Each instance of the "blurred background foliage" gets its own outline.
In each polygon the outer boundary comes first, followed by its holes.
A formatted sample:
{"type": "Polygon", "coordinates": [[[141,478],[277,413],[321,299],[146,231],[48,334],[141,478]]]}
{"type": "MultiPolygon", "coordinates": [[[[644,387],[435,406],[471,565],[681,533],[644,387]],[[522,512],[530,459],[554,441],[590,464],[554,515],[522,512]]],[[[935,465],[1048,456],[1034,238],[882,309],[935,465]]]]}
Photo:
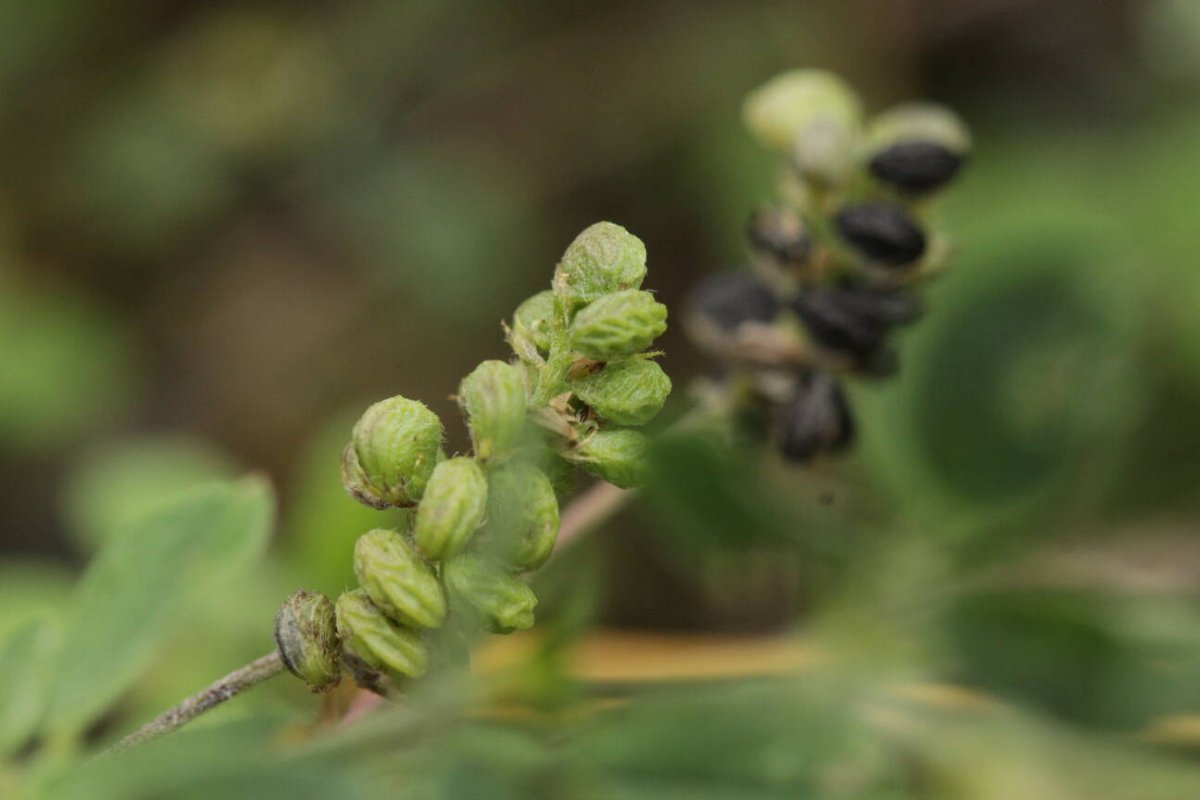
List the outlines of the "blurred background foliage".
{"type": "MultiPolygon", "coordinates": [[[[975,128],[974,162],[941,211],[959,250],[954,271],[931,291],[928,317],[903,339],[898,381],[855,386],[861,442],[850,458],[803,472],[691,437],[669,437],[654,455],[661,479],[638,505],[542,574],[544,634],[506,677],[468,689],[452,675],[403,708],[305,743],[315,702],[284,680],[119,767],[108,762],[51,783],[50,797],[226,796],[376,796],[398,778],[414,796],[796,797],[1200,797],[1200,416],[1200,102],[1200,6],[1190,0],[850,0],[632,3],[347,0],[342,2],[0,2],[0,635],[0,673],[12,676],[0,712],[0,793],[12,784],[45,695],[56,751],[34,771],[47,774],[81,731],[103,742],[267,648],[273,608],[297,585],[335,593],[348,583],[352,540],[381,518],[344,497],[336,467],[351,421],[370,400],[397,393],[424,399],[447,420],[451,449],[467,444],[448,395],[479,359],[502,354],[499,321],[545,280],[563,246],[588,222],[612,218],[648,243],[652,286],[676,310],[700,275],[739,262],[748,210],[773,195],[773,161],[740,130],[741,96],[782,68],[814,65],[842,72],[876,109],[915,96],[953,105],[975,128]],[[801,676],[683,686],[581,680],[568,644],[593,626],[639,631],[650,649],[631,656],[627,642],[588,650],[599,663],[681,659],[680,632],[722,637],[716,652],[752,671],[751,643],[781,637],[819,658],[801,676]],[[88,592],[105,580],[122,585],[144,642],[103,642],[131,631],[86,617],[88,592]],[[107,686],[57,656],[63,631],[85,638],[107,686]],[[461,717],[479,695],[541,709],[535,716],[461,717]],[[185,570],[155,583],[119,578],[129,567],[185,570]],[[270,482],[225,483],[253,469],[270,482]]],[[[681,409],[688,377],[707,369],[675,325],[662,343],[681,409]]]]}

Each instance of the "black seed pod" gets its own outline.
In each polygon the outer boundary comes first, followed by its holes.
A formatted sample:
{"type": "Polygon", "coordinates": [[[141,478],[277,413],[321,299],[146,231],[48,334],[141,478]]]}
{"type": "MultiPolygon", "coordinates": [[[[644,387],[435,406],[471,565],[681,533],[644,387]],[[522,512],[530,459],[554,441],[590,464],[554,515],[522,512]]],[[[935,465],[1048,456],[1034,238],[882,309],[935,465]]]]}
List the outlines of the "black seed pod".
{"type": "Polygon", "coordinates": [[[872,374],[881,374],[871,365],[882,366],[881,356],[888,331],[894,326],[909,323],[920,316],[920,303],[915,297],[888,290],[843,287],[830,289],[809,289],[793,298],[790,304],[814,342],[823,348],[853,357],[856,366],[865,367],[872,374]]]}
{"type": "Polygon", "coordinates": [[[915,262],[926,250],[926,237],[900,205],[886,202],[866,202],[845,207],[836,214],[835,224],[839,234],[847,243],[870,259],[891,266],[901,266],[915,262]]]}
{"type": "Polygon", "coordinates": [[[778,410],[778,448],[783,457],[793,462],[807,462],[819,454],[843,451],[852,441],[854,436],[854,425],[845,397],[835,379],[826,372],[810,372],[798,378],[794,396],[778,410]]]}
{"type": "Polygon", "coordinates": [[[941,187],[953,179],[963,164],[963,159],[961,155],[938,143],[923,141],[908,141],[894,144],[878,152],[870,159],[869,170],[879,180],[892,185],[905,194],[916,195],[928,193],[941,187]]]}
{"type": "Polygon", "coordinates": [[[748,238],[754,253],[768,259],[782,268],[793,268],[802,264],[807,260],[811,247],[811,240],[801,217],[788,209],[766,207],[758,210],[750,218],[747,229],[748,238]]]}
{"type": "Polygon", "coordinates": [[[716,327],[729,332],[746,322],[770,323],[777,316],[779,308],[778,302],[771,290],[748,273],[740,272],[727,272],[706,277],[694,290],[689,300],[690,311],[716,327]]]}

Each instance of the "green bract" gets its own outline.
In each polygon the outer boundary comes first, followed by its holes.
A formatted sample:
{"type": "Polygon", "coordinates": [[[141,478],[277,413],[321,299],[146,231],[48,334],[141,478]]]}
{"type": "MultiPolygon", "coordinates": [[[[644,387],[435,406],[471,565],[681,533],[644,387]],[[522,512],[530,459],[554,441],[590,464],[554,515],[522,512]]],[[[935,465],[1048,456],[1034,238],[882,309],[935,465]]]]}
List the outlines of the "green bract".
{"type": "Polygon", "coordinates": [[[429,482],[423,499],[416,513],[413,535],[415,544],[428,559],[441,560],[457,554],[466,544],[472,535],[482,524],[487,506],[488,486],[482,470],[475,461],[465,457],[455,457],[438,464],[429,482]]]}
{"type": "Polygon", "coordinates": [[[602,431],[591,435],[579,444],[574,458],[590,472],[621,488],[630,488],[644,484],[647,477],[646,455],[647,443],[646,436],[631,430],[602,431]]]}
{"type": "Polygon", "coordinates": [[[750,131],[764,144],[770,147],[785,150],[794,147],[798,136],[815,125],[838,129],[854,130],[860,123],[862,112],[858,98],[850,86],[833,74],[819,70],[802,69],[786,72],[772,79],[748,96],[743,107],[744,120],[750,131]]]}
{"type": "Polygon", "coordinates": [[[287,669],[306,683],[315,691],[324,692],[336,686],[340,678],[340,649],[336,626],[334,604],[322,593],[300,590],[291,595],[280,608],[276,614],[274,636],[282,660],[287,669]]]}
{"type": "Polygon", "coordinates": [[[667,309],[648,292],[631,289],[604,296],[580,311],[576,316],[570,328],[571,347],[584,356],[598,360],[606,360],[636,353],[644,349],[666,330],[667,309]]]}
{"type": "Polygon", "coordinates": [[[499,566],[479,556],[464,555],[447,562],[444,569],[444,576],[451,602],[456,608],[465,607],[480,616],[489,629],[503,633],[532,627],[537,599],[527,582],[509,573],[499,566]]]}
{"type": "Polygon", "coordinates": [[[865,143],[869,151],[875,151],[891,145],[907,143],[928,142],[940,145],[955,153],[964,154],[971,148],[971,138],[969,130],[960,117],[948,108],[931,103],[907,103],[887,110],[875,116],[868,126],[865,143]]]}
{"type": "Polygon", "coordinates": [[[489,497],[486,528],[490,546],[502,559],[516,567],[532,569],[543,564],[553,550],[559,527],[559,506],[553,487],[548,477],[536,467],[524,462],[514,462],[492,470],[489,474],[489,497]]]}
{"type": "Polygon", "coordinates": [[[462,381],[459,391],[459,400],[467,415],[476,457],[483,461],[513,448],[519,443],[525,425],[526,413],[526,397],[524,381],[520,372],[515,366],[498,360],[490,360],[482,363],[462,381]]]}
{"type": "Polygon", "coordinates": [[[438,581],[431,568],[423,562],[411,544],[395,531],[377,529],[362,535],[356,543],[354,555],[354,569],[360,584],[373,601],[389,618],[406,625],[423,628],[436,628],[442,623],[446,611],[444,594],[438,581]]]}
{"type": "Polygon", "coordinates": [[[599,222],[587,228],[569,245],[555,271],[554,285],[561,296],[573,307],[585,305],[606,294],[640,287],[646,274],[646,250],[642,241],[622,227],[610,222],[599,222]]]}
{"type": "Polygon", "coordinates": [[[616,424],[635,426],[647,423],[661,410],[672,387],[670,379],[656,362],[645,358],[631,358],[606,364],[603,369],[573,381],[570,385],[576,396],[603,418],[616,424]]]}
{"type": "Polygon", "coordinates": [[[342,474],[347,490],[361,502],[376,508],[411,505],[420,499],[434,467],[440,458],[440,445],[443,433],[441,422],[436,415],[420,402],[397,396],[371,405],[354,427],[352,437],[343,454],[342,474]]]}
{"type": "MultiPolygon", "coordinates": [[[[359,660],[368,667],[394,676],[418,678],[424,675],[427,661],[427,650],[419,634],[395,623],[376,607],[362,588],[341,594],[336,604],[337,629],[346,655],[359,660]]],[[[363,683],[363,676],[356,675],[356,679],[363,683]]]]}
{"type": "Polygon", "coordinates": [[[550,334],[554,308],[554,293],[550,290],[545,290],[530,297],[520,304],[514,314],[512,331],[514,335],[532,344],[535,349],[543,353],[549,352],[550,344],[550,334]]]}

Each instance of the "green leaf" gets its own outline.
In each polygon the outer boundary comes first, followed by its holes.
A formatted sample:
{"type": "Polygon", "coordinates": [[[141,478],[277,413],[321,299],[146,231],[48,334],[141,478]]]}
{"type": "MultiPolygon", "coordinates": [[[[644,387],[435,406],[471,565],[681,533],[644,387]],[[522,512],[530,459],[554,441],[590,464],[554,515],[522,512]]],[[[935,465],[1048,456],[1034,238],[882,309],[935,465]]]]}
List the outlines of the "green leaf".
{"type": "Polygon", "coordinates": [[[253,477],[239,482],[214,484],[191,491],[143,518],[135,531],[108,544],[82,578],[66,616],[62,650],[55,666],[45,728],[58,735],[78,733],[96,718],[146,669],[167,640],[179,632],[175,629],[187,607],[262,553],[272,518],[273,499],[269,485],[253,477]]]}
{"type": "Polygon", "coordinates": [[[96,551],[104,544],[130,531],[139,529],[138,523],[143,516],[170,502],[181,493],[217,480],[232,479],[237,473],[230,460],[216,448],[202,440],[176,436],[155,436],[107,442],[90,450],[73,464],[65,486],[63,505],[69,532],[77,544],[88,553],[96,551]]]}
{"type": "Polygon", "coordinates": [[[47,560],[28,558],[0,559],[0,609],[4,609],[0,617],[0,640],[4,640],[11,632],[27,623],[31,618],[45,616],[48,612],[58,615],[66,604],[76,576],[64,565],[47,560]]]}
{"type": "Polygon", "coordinates": [[[148,800],[152,798],[221,798],[225,800],[265,800],[274,799],[362,798],[348,769],[328,759],[313,758],[300,763],[280,757],[272,748],[284,726],[296,723],[292,717],[273,714],[259,714],[222,724],[191,727],[127,751],[118,758],[93,759],[47,778],[37,795],[42,800],[148,800]]]}
{"type": "Polygon", "coordinates": [[[32,735],[40,716],[48,684],[46,668],[53,655],[59,631],[58,621],[47,615],[38,615],[12,630],[8,636],[0,642],[0,673],[4,682],[4,691],[0,693],[0,756],[5,756],[20,747],[32,735]]]}

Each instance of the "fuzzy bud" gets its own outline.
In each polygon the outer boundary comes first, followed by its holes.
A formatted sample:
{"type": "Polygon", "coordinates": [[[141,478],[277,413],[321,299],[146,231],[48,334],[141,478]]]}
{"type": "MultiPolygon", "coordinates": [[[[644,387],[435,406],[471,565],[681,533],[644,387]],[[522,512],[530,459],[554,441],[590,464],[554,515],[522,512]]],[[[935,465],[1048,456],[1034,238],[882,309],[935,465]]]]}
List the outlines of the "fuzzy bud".
{"type": "Polygon", "coordinates": [[[438,464],[430,479],[423,499],[416,513],[413,531],[414,542],[426,558],[440,561],[453,556],[463,548],[483,522],[487,506],[488,486],[482,470],[474,460],[464,457],[455,457],[438,464]]]}
{"type": "Polygon", "coordinates": [[[910,217],[903,207],[893,203],[872,201],[849,205],[841,209],[835,217],[835,225],[841,238],[862,254],[873,261],[892,267],[904,266],[916,261],[924,254],[927,244],[926,236],[910,217]]]}
{"type": "Polygon", "coordinates": [[[520,304],[514,313],[512,331],[512,337],[528,343],[535,351],[545,354],[550,350],[550,337],[554,312],[554,292],[546,289],[528,298],[520,304]]]}
{"type": "Polygon", "coordinates": [[[621,488],[630,488],[642,485],[646,482],[648,469],[646,453],[649,442],[643,434],[632,430],[597,431],[581,442],[576,449],[574,459],[591,473],[621,488]]]}
{"type": "Polygon", "coordinates": [[[463,555],[449,561],[444,565],[444,578],[452,604],[479,616],[492,632],[507,633],[532,627],[537,599],[527,581],[509,573],[500,566],[476,555],[463,555]]]}
{"type": "Polygon", "coordinates": [[[483,362],[462,381],[459,391],[459,401],[467,415],[476,456],[483,461],[512,449],[519,443],[526,422],[526,397],[525,384],[519,369],[503,361],[490,360],[483,362]]]}
{"type": "Polygon", "coordinates": [[[651,292],[627,290],[604,296],[580,311],[576,316],[570,328],[572,348],[586,357],[603,361],[636,353],[646,348],[666,330],[667,307],[655,300],[651,292]]]}
{"type": "Polygon", "coordinates": [[[588,227],[569,245],[555,271],[554,282],[556,289],[573,308],[588,304],[606,294],[640,287],[646,274],[646,248],[642,241],[622,227],[610,222],[599,222],[588,227]]]}
{"type": "Polygon", "coordinates": [[[619,425],[636,426],[645,424],[655,417],[663,406],[672,386],[670,379],[655,361],[636,357],[608,363],[603,369],[573,381],[570,385],[576,396],[591,408],[602,418],[619,425]]]}
{"type": "Polygon", "coordinates": [[[559,527],[559,510],[558,501],[549,477],[534,465],[523,462],[512,462],[491,470],[488,477],[489,483],[487,522],[486,528],[492,548],[501,559],[517,568],[533,569],[545,562],[553,550],[559,527]]]}
{"type": "Polygon", "coordinates": [[[278,610],[275,620],[274,636],[282,661],[288,670],[303,681],[315,692],[325,692],[337,685],[340,679],[340,647],[336,627],[334,604],[322,593],[300,590],[291,595],[278,610]]]}
{"type": "Polygon", "coordinates": [[[351,441],[343,452],[342,470],[343,480],[348,492],[359,501],[376,508],[386,508],[390,506],[410,506],[419,501],[434,467],[441,457],[440,447],[443,431],[441,423],[437,416],[420,402],[397,396],[376,403],[369,407],[354,427],[351,441]]]}
{"type": "Polygon", "coordinates": [[[390,618],[402,624],[420,628],[436,628],[443,622],[446,612],[445,599],[440,585],[432,570],[420,557],[411,544],[395,531],[376,529],[361,536],[356,543],[354,554],[354,569],[359,582],[374,603],[390,618]]]}
{"type": "Polygon", "coordinates": [[[425,673],[428,656],[426,646],[418,633],[393,622],[374,604],[364,590],[360,589],[341,594],[336,604],[336,618],[337,628],[348,663],[361,662],[360,668],[355,670],[356,681],[368,688],[374,688],[374,682],[361,666],[397,677],[421,678],[425,673]]]}

